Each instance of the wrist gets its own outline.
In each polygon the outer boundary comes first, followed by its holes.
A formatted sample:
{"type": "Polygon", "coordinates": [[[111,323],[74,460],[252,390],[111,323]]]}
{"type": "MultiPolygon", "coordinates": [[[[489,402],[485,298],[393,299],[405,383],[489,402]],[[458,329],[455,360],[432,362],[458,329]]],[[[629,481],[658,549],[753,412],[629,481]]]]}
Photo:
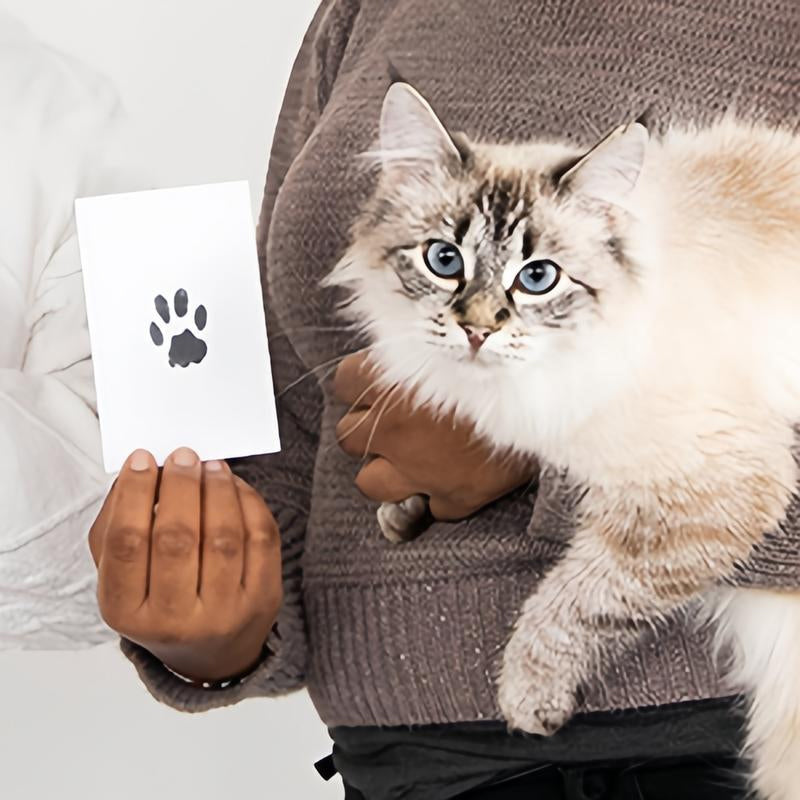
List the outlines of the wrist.
{"type": "MultiPolygon", "coordinates": [[[[206,688],[215,688],[210,685],[239,683],[248,676],[267,657],[273,653],[264,638],[256,647],[250,646],[238,651],[227,644],[222,651],[206,652],[199,651],[195,648],[188,652],[163,652],[155,653],[165,668],[186,682],[206,688]]],[[[276,625],[271,630],[277,634],[276,625]]]]}
{"type": "Polygon", "coordinates": [[[215,674],[217,670],[200,673],[193,668],[184,672],[171,666],[165,661],[161,661],[162,665],[171,673],[186,683],[201,688],[210,690],[227,688],[231,686],[245,682],[263,660],[273,654],[265,641],[256,657],[247,661],[246,666],[223,671],[224,677],[200,677],[201,674],[208,675],[215,674]]]}

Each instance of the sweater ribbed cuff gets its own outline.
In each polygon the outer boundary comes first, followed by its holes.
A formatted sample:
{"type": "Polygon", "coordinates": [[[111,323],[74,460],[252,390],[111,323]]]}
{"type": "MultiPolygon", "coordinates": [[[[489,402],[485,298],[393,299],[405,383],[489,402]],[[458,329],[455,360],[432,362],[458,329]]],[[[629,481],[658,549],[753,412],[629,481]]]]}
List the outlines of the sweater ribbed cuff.
{"type": "Polygon", "coordinates": [[[200,712],[231,705],[249,697],[260,696],[268,697],[282,695],[303,687],[304,679],[302,667],[305,657],[305,637],[302,618],[297,607],[284,605],[277,622],[266,643],[269,652],[255,666],[242,682],[235,683],[226,688],[209,690],[183,680],[170,670],[148,650],[124,637],[120,638],[120,649],[133,664],[145,687],[156,700],[182,712],[200,712]]]}

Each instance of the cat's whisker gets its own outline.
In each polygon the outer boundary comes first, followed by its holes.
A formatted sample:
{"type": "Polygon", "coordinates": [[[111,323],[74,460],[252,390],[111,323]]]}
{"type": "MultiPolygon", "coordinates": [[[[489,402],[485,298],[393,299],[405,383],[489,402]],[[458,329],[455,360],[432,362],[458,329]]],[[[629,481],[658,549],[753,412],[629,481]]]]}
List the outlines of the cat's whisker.
{"type": "MultiPolygon", "coordinates": [[[[384,380],[385,376],[382,374],[374,381],[359,395],[343,417],[357,409],[357,405],[361,399],[384,380]]],[[[360,420],[340,437],[337,444],[351,435],[369,418],[369,414],[364,414],[360,420]]],[[[396,389],[402,385],[398,383],[388,385],[381,393],[371,407],[373,408],[384,398],[386,391],[396,389]]],[[[412,354],[404,361],[399,362],[403,364],[416,357],[416,354],[412,354]]],[[[423,362],[419,369],[414,374],[423,368],[427,362],[423,362]]],[[[325,451],[329,450],[334,445],[330,445],[325,451]]],[[[405,399],[405,394],[401,400],[405,399]]]]}
{"type": "MultiPolygon", "coordinates": [[[[345,353],[311,368],[296,379],[291,382],[279,392],[275,397],[279,399],[304,380],[309,377],[316,374],[320,370],[324,369],[332,365],[336,366],[352,353],[345,353]]],[[[369,348],[362,348],[364,349],[355,351],[356,354],[369,348]]]]}
{"type": "Polygon", "coordinates": [[[381,419],[386,411],[388,405],[392,395],[399,389],[401,388],[401,384],[394,384],[383,396],[383,404],[378,412],[364,448],[364,453],[362,458],[365,459],[369,456],[371,445],[376,431],[379,425],[381,419]]]}
{"type": "Polygon", "coordinates": [[[589,131],[596,139],[600,139],[603,137],[603,133],[591,119],[585,114],[581,113],[580,115],[581,119],[585,126],[589,131]]]}
{"type": "Polygon", "coordinates": [[[405,338],[402,334],[395,337],[391,337],[370,344],[357,350],[337,356],[313,367],[286,386],[275,397],[280,398],[297,385],[307,378],[316,374],[319,370],[323,370],[333,365],[334,369],[343,360],[352,355],[370,352],[382,345],[405,338]]]}
{"type": "Polygon", "coordinates": [[[282,327],[278,333],[274,335],[270,334],[270,338],[276,338],[282,336],[290,336],[299,333],[342,332],[348,332],[356,330],[357,326],[354,324],[341,326],[318,326],[310,325],[308,326],[282,327]]]}
{"type": "Polygon", "coordinates": [[[358,407],[358,405],[363,398],[368,394],[377,386],[383,382],[385,376],[381,375],[368,385],[358,396],[343,416],[345,416],[355,411],[358,407]]]}
{"type": "MultiPolygon", "coordinates": [[[[390,407],[388,407],[391,396],[397,389],[402,388],[399,383],[391,387],[391,391],[386,394],[384,403],[377,416],[365,447],[365,458],[369,453],[371,444],[375,433],[380,422],[381,417],[402,403],[406,397],[402,396],[390,407]]],[[[430,359],[428,359],[421,364],[412,374],[408,381],[408,385],[413,385],[413,380],[415,376],[424,370],[430,359]]]]}
{"type": "MultiPolygon", "coordinates": [[[[358,421],[338,439],[337,443],[340,443],[357,431],[366,421],[369,417],[373,408],[381,402],[387,394],[389,394],[398,388],[399,384],[392,384],[385,388],[378,397],[368,412],[364,413],[358,421]]],[[[367,457],[368,453],[368,449],[362,457],[362,459],[367,457]]]]}

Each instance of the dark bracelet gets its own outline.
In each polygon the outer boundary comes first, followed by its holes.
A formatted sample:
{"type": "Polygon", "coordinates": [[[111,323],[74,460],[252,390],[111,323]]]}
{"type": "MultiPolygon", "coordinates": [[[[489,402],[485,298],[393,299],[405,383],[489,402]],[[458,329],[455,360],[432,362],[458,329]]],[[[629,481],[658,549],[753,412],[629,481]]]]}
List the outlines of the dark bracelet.
{"type": "Polygon", "coordinates": [[[229,678],[218,680],[207,680],[205,681],[193,679],[181,674],[166,664],[162,662],[162,665],[171,673],[186,683],[195,687],[211,691],[227,689],[232,686],[242,684],[252,675],[259,664],[267,657],[273,655],[272,651],[265,642],[258,658],[253,667],[229,678]]]}

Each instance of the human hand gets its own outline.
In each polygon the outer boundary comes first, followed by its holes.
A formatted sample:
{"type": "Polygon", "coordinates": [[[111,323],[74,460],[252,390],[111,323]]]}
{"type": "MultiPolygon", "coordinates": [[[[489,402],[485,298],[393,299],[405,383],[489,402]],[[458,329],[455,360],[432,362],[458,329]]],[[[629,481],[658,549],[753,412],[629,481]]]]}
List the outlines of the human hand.
{"type": "Polygon", "coordinates": [[[104,621],[119,634],[141,645],[172,669],[194,680],[220,680],[245,672],[257,662],[282,602],[280,535],[273,516],[259,494],[221,461],[200,462],[195,452],[182,447],[170,455],[161,471],[148,451],[137,450],[127,459],[90,531],[89,546],[98,571],[98,605],[104,621]]]}
{"type": "Polygon", "coordinates": [[[440,417],[425,408],[415,408],[412,398],[397,390],[387,394],[387,385],[380,385],[365,354],[357,353],[344,359],[337,369],[334,380],[334,392],[339,400],[350,405],[351,409],[338,423],[336,433],[340,445],[348,454],[358,457],[374,456],[358,473],[355,484],[368,497],[377,501],[397,503],[414,495],[428,495],[431,515],[440,520],[457,520],[467,516],[532,479],[538,468],[530,460],[497,455],[488,444],[475,435],[474,426],[450,413],[440,417]]]}

